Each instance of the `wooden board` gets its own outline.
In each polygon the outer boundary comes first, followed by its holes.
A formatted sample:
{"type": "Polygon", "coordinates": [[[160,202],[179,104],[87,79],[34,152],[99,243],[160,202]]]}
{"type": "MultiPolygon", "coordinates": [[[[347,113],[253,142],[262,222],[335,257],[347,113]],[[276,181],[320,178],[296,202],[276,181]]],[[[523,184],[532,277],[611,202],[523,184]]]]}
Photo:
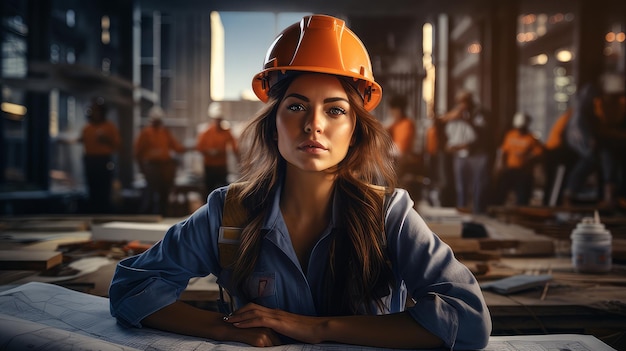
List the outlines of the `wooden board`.
{"type": "Polygon", "coordinates": [[[40,271],[47,270],[62,263],[62,253],[54,251],[24,250],[0,250],[0,270],[38,270],[40,271]]]}
{"type": "Polygon", "coordinates": [[[123,241],[132,241],[137,240],[148,243],[154,243],[162,239],[166,232],[171,226],[171,224],[163,222],[157,223],[144,223],[122,222],[108,222],[110,223],[98,224],[94,224],[91,231],[92,235],[92,240],[123,241]]]}
{"type": "Polygon", "coordinates": [[[467,239],[452,237],[443,237],[442,240],[451,247],[455,254],[464,253],[468,253],[477,252],[481,250],[481,242],[477,239],[467,239]]]}
{"type": "Polygon", "coordinates": [[[31,221],[28,220],[24,221],[20,221],[6,222],[6,230],[25,232],[60,232],[83,231],[90,229],[88,221],[82,220],[61,220],[39,221],[31,221]]]}
{"type": "Polygon", "coordinates": [[[447,222],[427,221],[427,224],[431,230],[435,233],[440,237],[445,238],[451,237],[456,238],[462,238],[462,232],[463,228],[462,222],[447,222]]]}

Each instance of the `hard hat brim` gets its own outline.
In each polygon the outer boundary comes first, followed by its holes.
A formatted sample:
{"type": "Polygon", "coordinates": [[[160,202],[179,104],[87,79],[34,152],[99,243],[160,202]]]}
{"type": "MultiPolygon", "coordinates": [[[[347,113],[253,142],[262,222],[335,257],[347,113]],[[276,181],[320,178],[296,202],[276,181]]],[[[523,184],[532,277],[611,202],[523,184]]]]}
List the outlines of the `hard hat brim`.
{"type": "Polygon", "coordinates": [[[262,102],[267,102],[269,98],[268,94],[270,89],[280,78],[276,79],[275,81],[269,82],[270,76],[274,73],[278,74],[287,72],[314,73],[318,73],[334,75],[340,77],[346,77],[354,79],[356,81],[364,82],[364,89],[359,89],[359,92],[364,99],[364,106],[367,111],[371,111],[378,106],[382,98],[382,87],[376,82],[372,80],[365,80],[362,75],[355,73],[352,75],[348,72],[340,70],[335,70],[324,67],[323,68],[311,66],[290,66],[286,67],[277,67],[266,69],[254,76],[252,83],[252,87],[255,94],[262,102]],[[362,91],[369,87],[371,87],[369,93],[362,91]]]}

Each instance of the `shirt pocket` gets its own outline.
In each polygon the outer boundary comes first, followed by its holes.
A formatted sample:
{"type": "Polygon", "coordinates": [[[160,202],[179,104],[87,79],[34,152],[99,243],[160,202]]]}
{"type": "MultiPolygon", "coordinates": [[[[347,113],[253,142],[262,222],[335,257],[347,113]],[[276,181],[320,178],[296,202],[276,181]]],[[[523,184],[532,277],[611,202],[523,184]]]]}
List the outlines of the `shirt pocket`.
{"type": "Polygon", "coordinates": [[[278,308],[276,292],[276,276],[275,272],[253,272],[246,282],[246,286],[247,294],[252,302],[268,308],[278,308]]]}

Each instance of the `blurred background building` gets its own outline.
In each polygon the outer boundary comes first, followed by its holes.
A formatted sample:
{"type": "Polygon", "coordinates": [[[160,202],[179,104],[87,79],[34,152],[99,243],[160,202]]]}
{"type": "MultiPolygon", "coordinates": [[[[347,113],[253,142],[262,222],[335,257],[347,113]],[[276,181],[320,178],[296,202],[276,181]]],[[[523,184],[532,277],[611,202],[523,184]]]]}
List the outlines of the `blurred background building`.
{"type": "MultiPolygon", "coordinates": [[[[2,47],[0,78],[1,100],[0,125],[0,214],[81,212],[85,196],[81,144],[61,142],[76,137],[86,122],[85,111],[93,96],[102,97],[110,107],[108,116],[120,129],[123,144],[117,158],[115,197],[118,212],[133,212],[143,183],[133,158],[133,142],[140,129],[148,123],[147,112],[154,104],[164,107],[165,123],[188,148],[193,146],[199,131],[207,124],[207,106],[214,100],[223,101],[224,114],[235,134],[261,105],[248,90],[253,73],[260,69],[262,56],[277,32],[307,13],[324,13],[343,18],[362,39],[372,58],[374,73],[389,98],[394,92],[408,96],[409,114],[417,123],[415,155],[423,155],[426,129],[432,118],[452,108],[455,94],[463,89],[473,92],[476,102],[489,112],[495,146],[501,139],[517,110],[533,115],[532,131],[544,141],[555,120],[570,107],[578,87],[607,73],[617,77],[617,86],[624,85],[625,62],[626,2],[617,0],[580,0],[562,1],[514,0],[510,1],[482,0],[309,1],[249,0],[211,1],[191,0],[2,0],[0,7],[0,42],[2,47]]],[[[177,185],[201,184],[201,157],[192,151],[180,156],[177,185]]],[[[374,112],[385,124],[387,116],[384,100],[374,112]]],[[[453,202],[451,196],[441,193],[442,204],[453,202]]]]}

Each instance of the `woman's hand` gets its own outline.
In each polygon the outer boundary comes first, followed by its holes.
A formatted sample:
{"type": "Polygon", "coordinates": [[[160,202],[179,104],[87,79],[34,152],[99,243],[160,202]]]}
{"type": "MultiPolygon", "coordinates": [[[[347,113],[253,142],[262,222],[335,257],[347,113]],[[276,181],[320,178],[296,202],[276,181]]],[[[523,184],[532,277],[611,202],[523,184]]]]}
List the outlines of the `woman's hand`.
{"type": "Polygon", "coordinates": [[[238,329],[232,330],[230,325],[229,330],[224,340],[227,340],[245,343],[257,347],[268,347],[281,345],[282,343],[278,335],[274,331],[269,328],[265,328],[261,327],[255,328],[238,329]]]}
{"type": "Polygon", "coordinates": [[[224,321],[234,326],[243,330],[248,330],[251,328],[269,328],[276,332],[302,342],[314,344],[325,341],[320,338],[317,333],[325,323],[325,319],[318,317],[302,316],[276,309],[270,309],[253,303],[249,303],[229,316],[224,317],[224,321]]]}
{"type": "Polygon", "coordinates": [[[273,331],[304,343],[316,344],[324,342],[333,342],[377,347],[406,348],[437,348],[443,345],[442,340],[429,332],[420,325],[406,312],[387,315],[361,315],[337,317],[315,317],[299,315],[276,309],[271,309],[250,303],[238,310],[234,314],[224,317],[225,322],[241,331],[259,328],[269,328],[273,331]]]}
{"type": "Polygon", "coordinates": [[[195,336],[223,341],[231,341],[245,343],[257,347],[265,347],[282,345],[282,343],[278,335],[271,329],[267,327],[254,327],[243,329],[234,326],[223,322],[222,314],[215,312],[206,310],[202,310],[182,302],[178,301],[153,313],[142,320],[142,324],[149,327],[181,334],[195,336]]]}

